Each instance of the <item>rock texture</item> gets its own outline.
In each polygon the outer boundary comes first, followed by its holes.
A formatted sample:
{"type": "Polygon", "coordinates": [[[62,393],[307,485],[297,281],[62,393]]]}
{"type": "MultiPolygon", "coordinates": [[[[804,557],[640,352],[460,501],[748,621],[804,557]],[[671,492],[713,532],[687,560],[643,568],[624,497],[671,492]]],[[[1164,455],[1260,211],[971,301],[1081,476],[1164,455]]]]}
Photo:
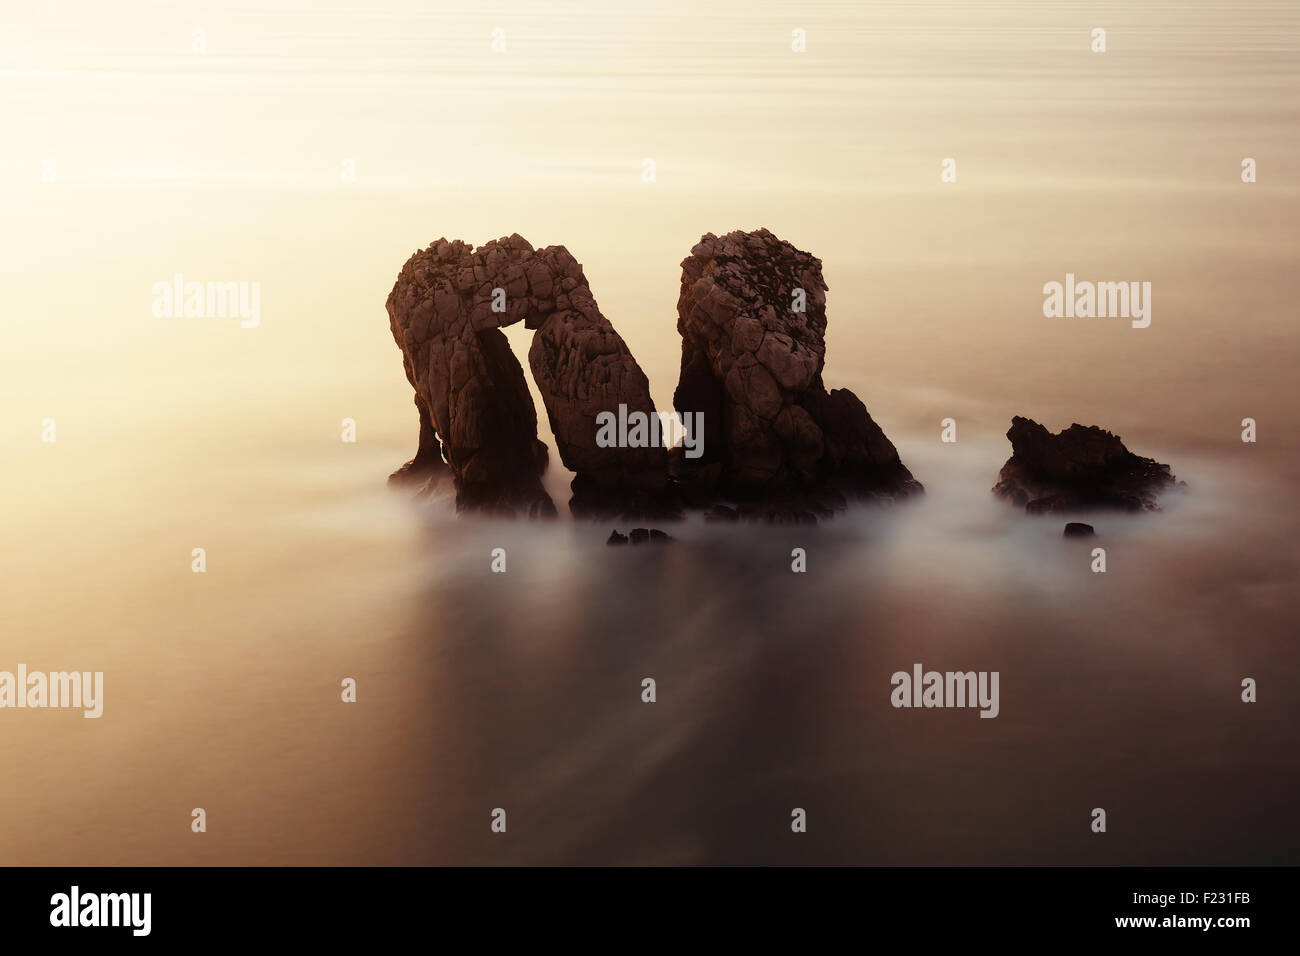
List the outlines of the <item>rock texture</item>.
{"type": "Polygon", "coordinates": [[[416,392],[421,414],[427,409],[433,435],[429,436],[421,420],[421,444],[415,460],[429,460],[435,452],[427,437],[440,444],[456,484],[458,508],[535,516],[553,515],[556,509],[539,481],[547,461],[547,451],[536,435],[536,416],[521,368],[499,327],[499,315],[490,310],[492,283],[487,280],[499,264],[497,249],[474,250],[464,242],[441,240],[411,257],[403,268],[386,302],[392,333],[402,352],[405,371],[416,392]]]}
{"type": "Polygon", "coordinates": [[[598,503],[654,500],[668,493],[667,458],[663,448],[597,448],[596,415],[625,404],[629,411],[653,412],[648,381],[623,341],[599,310],[578,262],[560,245],[536,250],[522,237],[514,235],[475,248],[464,242],[441,239],[413,255],[404,266],[386,302],[391,326],[420,410],[421,434],[418,455],[393,477],[398,482],[433,468],[444,458],[456,486],[458,508],[546,516],[556,512],[539,479],[547,464],[546,446],[537,439],[536,415],[523,373],[500,328],[521,322],[537,331],[529,355],[530,368],[541,393],[563,463],[576,473],[574,511],[598,510],[598,503]]]}
{"type": "Polygon", "coordinates": [[[578,517],[669,515],[677,512],[669,491],[668,458],[663,445],[643,447],[599,447],[597,417],[602,411],[617,414],[623,405],[628,413],[655,414],[648,379],[617,332],[601,313],[578,264],[560,247],[549,247],[540,256],[558,250],[552,264],[561,268],[560,277],[574,282],[567,292],[560,292],[554,301],[538,300],[539,311],[551,310],[538,329],[529,352],[530,366],[546,407],[564,466],[575,472],[570,509],[578,517]]]}
{"type": "Polygon", "coordinates": [[[707,508],[726,498],[737,503],[736,518],[806,522],[842,509],[849,497],[898,498],[922,490],[853,392],[823,386],[826,287],[818,259],[761,230],[704,236],[684,262],[677,326],[683,341],[680,379],[673,401],[679,411],[703,416],[703,456],[688,459],[680,447],[670,456],[661,445],[602,448],[597,442],[600,413],[654,416],[648,380],[624,342],[597,306],[580,264],[561,245],[535,249],[518,234],[475,247],[443,238],[408,259],[386,301],[391,327],[414,391],[421,432],[417,455],[389,479],[396,484],[420,482],[429,491],[448,478],[454,481],[458,508],[535,516],[553,515],[556,509],[540,483],[547,462],[526,380],[500,328],[521,322],[535,332],[528,358],[563,464],[575,473],[570,509],[580,517],[679,518],[681,504],[707,508]]]}
{"type": "Polygon", "coordinates": [[[679,383],[673,401],[679,412],[703,412],[705,425],[704,454],[694,462],[674,453],[672,469],[686,502],[704,507],[718,496],[757,504],[741,511],[747,517],[805,520],[843,507],[845,497],[898,498],[923,490],[900,460],[897,451],[857,397],[847,389],[826,390],[821,377],[825,361],[826,300],[820,260],[763,230],[733,232],[721,237],[706,233],[683,262],[677,326],[683,340],[679,383]]]}
{"type": "Polygon", "coordinates": [[[1126,448],[1119,437],[1098,427],[1075,424],[1054,435],[1036,421],[1016,416],[1007,434],[1014,452],[1002,468],[993,493],[1032,513],[1060,512],[1092,508],[1116,508],[1129,511],[1158,510],[1158,494],[1177,484],[1169,465],[1135,455],[1126,448]]]}

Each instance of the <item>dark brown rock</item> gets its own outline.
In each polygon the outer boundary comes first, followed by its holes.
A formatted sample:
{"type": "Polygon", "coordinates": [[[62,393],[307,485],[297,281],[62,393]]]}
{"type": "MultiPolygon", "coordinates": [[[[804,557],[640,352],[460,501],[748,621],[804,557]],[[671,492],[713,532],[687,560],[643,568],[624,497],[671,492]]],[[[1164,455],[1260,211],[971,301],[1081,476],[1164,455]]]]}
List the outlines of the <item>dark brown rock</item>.
{"type": "MultiPolygon", "coordinates": [[[[539,481],[547,460],[545,447],[536,437],[536,416],[522,371],[493,317],[506,318],[490,311],[493,283],[489,281],[504,254],[492,242],[476,253],[467,243],[442,239],[412,256],[403,268],[386,302],[393,336],[402,352],[405,371],[416,393],[421,416],[421,443],[415,461],[432,456],[434,442],[439,442],[457,489],[457,508],[534,516],[554,515],[556,509],[539,481]]],[[[524,302],[515,301],[516,319],[523,317],[524,302]]]]}
{"type": "Polygon", "coordinates": [[[1095,530],[1092,525],[1080,522],[1067,522],[1064,528],[1063,537],[1072,538],[1091,537],[1095,535],[1095,530]]]}
{"type": "Polygon", "coordinates": [[[692,503],[711,496],[769,503],[764,520],[779,520],[781,503],[789,503],[787,518],[802,522],[819,511],[795,503],[799,497],[828,488],[849,497],[897,499],[923,490],[900,461],[896,450],[853,393],[843,388],[828,393],[822,382],[826,324],[825,291],[819,260],[764,230],[705,235],[683,262],[677,328],[683,339],[680,379],[673,401],[678,411],[705,413],[704,454],[695,461],[673,456],[673,475],[692,503]],[[794,309],[796,290],[802,290],[804,311],[794,309]]]}
{"type": "Polygon", "coordinates": [[[626,545],[628,542],[628,536],[622,534],[615,528],[606,542],[607,546],[613,546],[626,545]]]}
{"type": "Polygon", "coordinates": [[[659,521],[679,521],[685,518],[678,490],[674,486],[651,487],[639,486],[633,482],[623,484],[607,483],[579,473],[571,483],[572,496],[569,502],[570,511],[576,518],[597,520],[604,519],[616,519],[626,521],[654,520],[659,521]]]}
{"type": "Polygon", "coordinates": [[[704,516],[705,522],[725,522],[734,523],[740,520],[740,512],[736,509],[725,505],[719,504],[711,508],[704,516]]]}
{"type": "MultiPolygon", "coordinates": [[[[576,516],[595,517],[605,514],[663,513],[674,510],[668,499],[668,459],[662,444],[639,447],[599,447],[597,418],[603,411],[617,415],[622,405],[628,414],[656,415],[647,378],[616,331],[599,310],[580,267],[562,247],[548,247],[535,256],[533,274],[540,275],[551,269],[564,270],[559,275],[576,283],[560,299],[566,304],[544,318],[529,350],[530,366],[543,398],[562,461],[575,475],[571,509],[576,516]]],[[[543,313],[548,307],[547,300],[538,300],[537,309],[543,313]]]]}
{"type": "Polygon", "coordinates": [[[514,235],[474,248],[461,241],[440,240],[410,257],[386,302],[393,336],[402,351],[407,377],[415,389],[421,416],[420,451],[400,473],[399,484],[444,460],[456,486],[458,507],[538,516],[553,515],[555,508],[539,482],[548,460],[545,446],[537,438],[536,415],[521,368],[499,328],[519,322],[537,331],[529,355],[530,368],[539,387],[563,463],[576,473],[574,513],[598,514],[605,510],[671,515],[674,505],[664,447],[601,448],[596,445],[596,416],[603,411],[654,412],[647,379],[623,341],[597,307],[579,263],[560,245],[536,250],[520,236],[514,235]]]}
{"type": "Polygon", "coordinates": [[[992,492],[1033,514],[1053,513],[1093,508],[1109,508],[1129,511],[1158,510],[1157,496],[1177,483],[1168,465],[1135,455],[1126,448],[1119,437],[1098,427],[1075,424],[1055,435],[1033,420],[1016,416],[1007,434],[1014,452],[1002,468],[992,492]]]}
{"type": "Polygon", "coordinates": [[[418,449],[415,457],[406,463],[388,478],[389,486],[421,486],[421,494],[432,493],[443,481],[451,479],[451,471],[443,457],[442,448],[432,424],[428,410],[421,396],[417,393],[414,397],[420,424],[418,449]]]}
{"type": "MultiPolygon", "coordinates": [[[[663,544],[674,540],[671,536],[658,529],[649,529],[641,527],[631,529],[629,537],[623,540],[630,540],[631,545],[639,545],[649,543],[663,544]]],[[[614,543],[611,538],[609,543],[614,543]]],[[[613,534],[618,535],[617,530],[613,534]]]]}

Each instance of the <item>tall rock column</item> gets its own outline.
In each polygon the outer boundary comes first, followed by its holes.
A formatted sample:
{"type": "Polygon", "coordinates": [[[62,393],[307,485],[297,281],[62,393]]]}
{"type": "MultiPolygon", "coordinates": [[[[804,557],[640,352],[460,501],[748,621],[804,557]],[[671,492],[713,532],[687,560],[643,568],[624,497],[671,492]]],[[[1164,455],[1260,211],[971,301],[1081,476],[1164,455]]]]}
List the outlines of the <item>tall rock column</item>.
{"type": "Polygon", "coordinates": [[[827,492],[855,497],[895,498],[922,491],[862,402],[846,388],[827,392],[822,380],[825,355],[826,300],[820,260],[763,229],[752,232],[736,231],[721,237],[706,233],[683,262],[677,328],[682,337],[681,377],[673,402],[680,412],[703,412],[712,441],[696,464],[675,457],[674,473],[697,500],[715,494],[742,500],[777,500],[827,492]]]}

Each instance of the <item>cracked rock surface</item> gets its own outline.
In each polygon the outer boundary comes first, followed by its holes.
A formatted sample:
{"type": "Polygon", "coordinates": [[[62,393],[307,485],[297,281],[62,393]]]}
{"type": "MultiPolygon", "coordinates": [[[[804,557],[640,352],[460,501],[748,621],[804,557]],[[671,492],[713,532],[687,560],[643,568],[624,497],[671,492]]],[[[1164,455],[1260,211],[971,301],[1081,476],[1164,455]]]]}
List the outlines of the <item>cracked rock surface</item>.
{"type": "Polygon", "coordinates": [[[543,517],[556,512],[539,479],[547,464],[547,449],[537,438],[536,414],[521,368],[500,328],[520,322],[536,331],[528,362],[543,399],[562,462],[575,473],[573,511],[597,510],[601,502],[664,494],[669,480],[664,448],[598,448],[596,415],[625,405],[631,411],[654,412],[647,379],[618,333],[598,309],[580,265],[562,245],[536,250],[518,234],[479,246],[442,238],[407,260],[385,304],[422,419],[417,456],[393,477],[434,471],[443,457],[456,487],[458,508],[543,517]]]}
{"type": "Polygon", "coordinates": [[[825,362],[826,290],[820,260],[763,229],[752,232],[736,231],[720,237],[706,233],[683,262],[677,326],[682,338],[681,372],[673,403],[680,412],[703,412],[705,420],[704,454],[693,463],[676,454],[673,459],[674,475],[693,504],[715,497],[793,505],[799,518],[842,507],[844,497],[897,499],[923,490],[902,463],[896,449],[851,390],[826,390],[821,377],[825,362]]]}

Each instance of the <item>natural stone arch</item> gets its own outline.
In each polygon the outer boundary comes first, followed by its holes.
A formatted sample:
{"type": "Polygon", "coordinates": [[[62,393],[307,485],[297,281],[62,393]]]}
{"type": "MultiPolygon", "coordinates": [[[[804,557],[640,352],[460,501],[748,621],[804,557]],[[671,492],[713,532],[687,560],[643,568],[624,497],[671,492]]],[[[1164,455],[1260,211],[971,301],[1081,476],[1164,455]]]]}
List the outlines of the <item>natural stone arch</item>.
{"type": "Polygon", "coordinates": [[[456,484],[458,507],[540,515],[554,514],[554,507],[539,481],[546,464],[546,448],[536,437],[536,413],[519,365],[499,328],[520,322],[536,331],[528,362],[544,402],[562,461],[575,472],[573,509],[578,513],[620,508],[625,502],[658,500],[667,492],[667,459],[663,448],[598,448],[596,415],[626,405],[630,411],[654,412],[648,381],[618,333],[598,309],[580,265],[562,245],[536,250],[518,234],[474,248],[465,242],[441,239],[413,255],[404,266],[387,301],[390,324],[421,412],[421,445],[409,468],[445,456],[456,484]],[[426,407],[431,428],[423,427],[426,407]]]}
{"type": "Polygon", "coordinates": [[[705,507],[721,498],[754,504],[740,513],[801,521],[839,509],[848,497],[896,499],[922,490],[860,400],[849,389],[826,390],[822,380],[825,354],[826,300],[820,260],[763,230],[705,235],[683,263],[677,327],[683,338],[681,373],[673,404],[682,412],[703,419],[708,440],[699,459],[674,453],[671,479],[664,448],[599,447],[597,417],[601,412],[656,415],[645,374],[595,302],[581,266],[562,245],[536,250],[518,234],[475,248],[461,241],[439,240],[407,260],[387,301],[390,325],[415,394],[421,424],[419,452],[393,479],[443,475],[443,457],[456,484],[458,507],[543,516],[556,512],[539,479],[547,464],[546,448],[537,438],[536,415],[522,371],[500,328],[520,322],[536,331],[528,356],[563,462],[575,475],[570,509],[577,515],[677,515],[679,502],[705,507]]]}

